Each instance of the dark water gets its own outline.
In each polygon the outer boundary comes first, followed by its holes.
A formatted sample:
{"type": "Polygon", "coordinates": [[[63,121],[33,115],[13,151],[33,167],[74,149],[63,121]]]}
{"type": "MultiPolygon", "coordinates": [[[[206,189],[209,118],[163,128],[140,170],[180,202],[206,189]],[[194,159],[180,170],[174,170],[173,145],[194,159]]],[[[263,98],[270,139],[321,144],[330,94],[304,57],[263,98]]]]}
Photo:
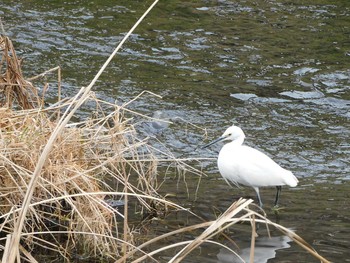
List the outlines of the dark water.
{"type": "MultiPolygon", "coordinates": [[[[144,96],[129,107],[150,116],[157,110],[174,122],[161,131],[140,124],[140,138],[152,132],[163,145],[152,141],[156,146],[166,148],[176,155],[187,158],[215,157],[221,146],[217,145],[208,150],[195,150],[196,146],[221,134],[232,123],[240,124],[247,136],[246,143],[266,152],[284,167],[293,171],[300,181],[299,187],[283,190],[281,203],[286,207],[279,219],[281,224],[294,230],[308,241],[323,256],[334,262],[350,262],[350,204],[349,200],[350,178],[350,124],[350,2],[346,0],[282,1],[161,1],[131,37],[95,86],[96,95],[104,100],[125,102],[146,89],[160,95],[162,99],[149,95],[144,96]],[[204,127],[208,133],[208,140],[204,136],[204,127]]],[[[0,14],[5,24],[6,33],[12,38],[20,56],[24,58],[24,72],[29,77],[59,65],[63,71],[63,96],[72,96],[82,86],[87,85],[125,34],[151,2],[147,1],[65,1],[3,1],[0,5],[0,14]]],[[[251,189],[230,189],[218,174],[214,159],[194,164],[208,173],[209,177],[203,177],[196,194],[198,180],[196,176],[186,175],[186,185],[169,176],[162,191],[176,194],[176,200],[206,219],[213,219],[228,207],[234,199],[243,196],[254,196],[251,189]]],[[[264,234],[258,240],[261,257],[256,262],[289,262],[318,262],[274,230],[274,239],[266,239],[264,234]]],[[[195,262],[200,259],[209,262],[233,262],[232,255],[215,246],[207,245],[189,257],[187,262],[195,262]]],[[[250,239],[249,229],[243,226],[232,229],[231,236],[240,246],[243,255],[250,239]]],[[[262,197],[268,209],[273,200],[274,189],[262,189],[262,197]]],[[[186,218],[178,217],[166,223],[170,229],[183,225],[186,218]]],[[[53,102],[56,98],[56,92],[53,88],[50,93],[53,102]]],[[[90,112],[86,107],[80,113],[82,117],[90,112]]],[[[160,230],[164,223],[159,223],[160,230]]]]}

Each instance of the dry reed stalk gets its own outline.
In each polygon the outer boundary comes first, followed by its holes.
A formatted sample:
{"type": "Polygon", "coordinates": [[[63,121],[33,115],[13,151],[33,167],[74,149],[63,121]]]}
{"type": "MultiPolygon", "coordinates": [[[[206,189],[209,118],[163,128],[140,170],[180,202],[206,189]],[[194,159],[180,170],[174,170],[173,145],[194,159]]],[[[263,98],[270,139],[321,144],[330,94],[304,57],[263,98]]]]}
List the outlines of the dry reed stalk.
{"type": "Polygon", "coordinates": [[[255,216],[253,213],[252,218],[251,224],[252,226],[251,243],[250,254],[250,263],[254,263],[255,247],[256,230],[256,227],[255,216]]]}
{"type": "MultiPolygon", "coordinates": [[[[202,244],[204,240],[209,239],[213,236],[222,231],[223,225],[235,215],[240,212],[253,202],[253,200],[240,199],[232,204],[220,217],[216,220],[200,235],[193,241],[186,246],[168,262],[171,263],[181,262],[185,257],[188,254],[195,248],[202,244]]],[[[244,216],[250,216],[251,212],[250,211],[244,216]]]]}
{"type": "MultiPolygon", "coordinates": [[[[36,80],[42,78],[50,73],[58,71],[57,72],[57,101],[59,101],[60,102],[62,98],[61,97],[61,85],[62,79],[61,68],[60,66],[56,66],[56,67],[50,69],[38,75],[27,79],[27,80],[31,82],[31,81],[36,80]]],[[[44,104],[46,92],[48,88],[49,84],[47,82],[44,86],[41,97],[41,105],[43,106],[44,104]]],[[[60,116],[58,112],[58,114],[58,119],[60,116]]]]}
{"type": "Polygon", "coordinates": [[[37,90],[30,81],[26,80],[23,76],[21,68],[21,60],[17,56],[11,40],[5,36],[0,36],[0,51],[2,51],[2,56],[0,64],[0,94],[3,96],[0,96],[0,106],[3,107],[12,108],[15,100],[19,108],[24,109],[31,109],[40,105],[40,100],[38,95],[37,90]]]}

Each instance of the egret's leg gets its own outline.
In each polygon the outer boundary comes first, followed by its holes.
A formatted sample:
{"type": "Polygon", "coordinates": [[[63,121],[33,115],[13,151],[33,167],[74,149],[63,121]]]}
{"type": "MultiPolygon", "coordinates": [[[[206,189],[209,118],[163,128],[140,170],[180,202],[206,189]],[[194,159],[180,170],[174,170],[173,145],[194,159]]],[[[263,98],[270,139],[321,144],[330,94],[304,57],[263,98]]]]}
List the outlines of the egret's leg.
{"type": "Polygon", "coordinates": [[[277,192],[276,193],[275,202],[275,206],[278,206],[278,203],[282,187],[283,186],[276,186],[277,192]]]}
{"type": "Polygon", "coordinates": [[[259,203],[259,205],[262,209],[263,205],[263,204],[261,200],[259,192],[259,188],[257,187],[253,187],[256,192],[259,203]]]}

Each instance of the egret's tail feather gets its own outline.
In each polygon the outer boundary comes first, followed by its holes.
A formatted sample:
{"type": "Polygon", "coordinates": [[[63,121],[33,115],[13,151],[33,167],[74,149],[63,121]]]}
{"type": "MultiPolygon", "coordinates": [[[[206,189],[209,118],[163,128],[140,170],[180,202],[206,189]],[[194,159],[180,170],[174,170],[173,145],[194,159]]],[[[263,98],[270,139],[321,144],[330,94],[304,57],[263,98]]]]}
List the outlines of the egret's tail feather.
{"type": "Polygon", "coordinates": [[[285,180],[286,185],[289,185],[291,187],[296,187],[299,181],[298,180],[293,174],[292,172],[288,171],[288,173],[286,173],[285,180]]]}

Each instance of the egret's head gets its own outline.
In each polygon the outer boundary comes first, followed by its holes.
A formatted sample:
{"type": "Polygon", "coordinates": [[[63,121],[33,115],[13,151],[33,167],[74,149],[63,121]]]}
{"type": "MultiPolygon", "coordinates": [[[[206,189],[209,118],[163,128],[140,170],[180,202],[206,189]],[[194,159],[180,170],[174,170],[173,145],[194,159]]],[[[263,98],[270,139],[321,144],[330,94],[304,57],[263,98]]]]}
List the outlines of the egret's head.
{"type": "Polygon", "coordinates": [[[234,141],[238,139],[244,139],[245,137],[245,135],[243,131],[240,127],[234,125],[228,128],[227,129],[220,138],[225,141],[234,141]]]}
{"type": "Polygon", "coordinates": [[[222,136],[211,142],[203,146],[202,148],[205,148],[211,145],[220,141],[239,141],[239,144],[242,144],[244,140],[245,136],[245,135],[241,128],[238,127],[234,125],[230,127],[223,133],[223,135],[222,136]]]}

